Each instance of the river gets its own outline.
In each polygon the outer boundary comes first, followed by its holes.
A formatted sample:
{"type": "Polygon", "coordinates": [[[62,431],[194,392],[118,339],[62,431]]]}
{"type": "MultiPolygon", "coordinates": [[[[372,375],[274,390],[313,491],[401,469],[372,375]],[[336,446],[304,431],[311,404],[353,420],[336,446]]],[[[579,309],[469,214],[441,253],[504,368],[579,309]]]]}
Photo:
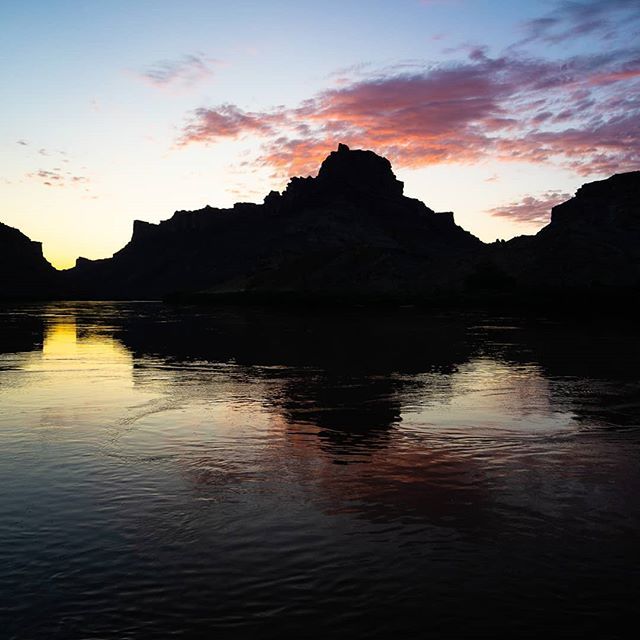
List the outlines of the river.
{"type": "Polygon", "coordinates": [[[640,593],[638,546],[640,530],[640,335],[632,324],[610,320],[429,312],[412,309],[277,310],[171,307],[156,303],[64,303],[0,307],[0,613],[6,638],[309,637],[492,637],[505,632],[515,637],[568,637],[593,632],[613,638],[634,615],[640,593]]]}

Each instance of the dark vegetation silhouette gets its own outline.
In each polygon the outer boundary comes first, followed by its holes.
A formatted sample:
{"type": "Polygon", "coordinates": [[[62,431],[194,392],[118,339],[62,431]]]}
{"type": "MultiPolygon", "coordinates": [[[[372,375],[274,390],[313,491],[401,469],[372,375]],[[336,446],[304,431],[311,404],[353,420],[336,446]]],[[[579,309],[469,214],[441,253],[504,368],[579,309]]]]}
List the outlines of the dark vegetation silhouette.
{"type": "Polygon", "coordinates": [[[229,209],[206,208],[195,211],[180,211],[158,225],[135,220],[131,241],[111,258],[94,261],[80,258],[73,269],[57,272],[43,259],[40,245],[10,227],[0,226],[0,296],[7,298],[130,299],[167,299],[176,301],[291,302],[373,302],[451,304],[534,304],[553,301],[556,305],[594,302],[629,302],[640,289],[640,170],[584,185],[571,200],[553,208],[551,222],[537,234],[486,244],[454,223],[452,212],[436,213],[420,201],[403,195],[403,183],[396,179],[388,160],[370,151],[352,150],[342,144],[322,162],[317,177],[292,178],[283,193],[271,191],[262,204],[238,203],[229,209]]]}

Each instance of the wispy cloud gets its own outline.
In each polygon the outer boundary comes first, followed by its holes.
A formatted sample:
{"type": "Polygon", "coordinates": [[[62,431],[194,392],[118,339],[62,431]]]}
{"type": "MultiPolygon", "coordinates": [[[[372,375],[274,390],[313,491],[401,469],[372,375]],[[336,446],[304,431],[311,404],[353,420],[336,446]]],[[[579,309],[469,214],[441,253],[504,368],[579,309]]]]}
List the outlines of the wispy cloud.
{"type": "Polygon", "coordinates": [[[556,44],[570,40],[587,36],[608,39],[614,38],[622,28],[628,27],[630,24],[640,22],[640,3],[636,0],[564,0],[557,4],[553,10],[541,17],[527,21],[523,26],[526,36],[520,45],[536,41],[552,44],[556,44]]]}
{"type": "Polygon", "coordinates": [[[38,180],[43,184],[47,186],[57,186],[61,187],[64,186],[64,175],[56,171],[45,170],[41,169],[27,174],[27,177],[38,180]]]}
{"type": "Polygon", "coordinates": [[[32,179],[39,181],[43,185],[51,187],[72,187],[76,186],[87,185],[91,181],[88,177],[80,175],[75,175],[69,171],[63,171],[57,167],[50,170],[42,169],[32,172],[26,174],[26,177],[32,179]]]}
{"type": "Polygon", "coordinates": [[[34,166],[45,164],[45,168],[34,169],[23,174],[22,177],[47,187],[70,188],[82,189],[86,193],[90,193],[91,179],[85,173],[88,169],[69,159],[67,151],[42,147],[39,148],[20,139],[17,144],[30,148],[24,150],[34,166]]]}
{"type": "Polygon", "coordinates": [[[551,209],[556,205],[567,200],[571,197],[568,193],[560,192],[556,190],[551,190],[535,196],[528,195],[519,200],[506,205],[494,208],[488,211],[492,216],[509,219],[514,222],[532,224],[545,224],[549,222],[551,209]]]}
{"type": "Polygon", "coordinates": [[[162,88],[173,87],[188,87],[208,79],[214,75],[214,67],[220,62],[201,54],[187,54],[175,59],[156,61],[139,74],[143,79],[156,87],[162,88]]]}

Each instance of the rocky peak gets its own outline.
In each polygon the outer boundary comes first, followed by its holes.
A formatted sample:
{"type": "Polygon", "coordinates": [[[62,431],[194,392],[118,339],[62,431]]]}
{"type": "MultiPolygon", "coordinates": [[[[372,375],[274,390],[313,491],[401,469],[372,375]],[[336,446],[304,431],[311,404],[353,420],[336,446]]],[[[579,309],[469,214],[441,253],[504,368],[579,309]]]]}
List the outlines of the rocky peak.
{"type": "Polygon", "coordinates": [[[22,298],[37,297],[54,291],[54,269],[43,256],[41,243],[30,239],[17,229],[0,223],[0,298],[22,298]]]}
{"type": "Polygon", "coordinates": [[[279,210],[282,203],[287,208],[305,206],[310,203],[325,202],[336,198],[340,199],[355,200],[359,202],[370,200],[372,196],[377,200],[381,198],[401,198],[403,194],[403,182],[397,180],[387,159],[367,150],[351,150],[347,145],[340,143],[336,151],[331,152],[322,163],[317,177],[292,177],[282,195],[272,192],[264,199],[270,210],[279,210]]]}
{"type": "Polygon", "coordinates": [[[0,264],[15,265],[24,262],[30,264],[37,264],[50,268],[49,264],[44,258],[42,252],[42,246],[40,242],[34,241],[29,238],[17,229],[4,224],[0,222],[0,264]]]}
{"type": "Polygon", "coordinates": [[[588,183],[579,188],[574,198],[552,208],[551,224],[548,229],[577,228],[599,230],[605,228],[617,229],[621,231],[640,227],[640,211],[637,204],[640,199],[640,170],[616,175],[607,179],[588,183]]]}
{"type": "Polygon", "coordinates": [[[329,190],[343,194],[368,192],[394,197],[403,196],[403,183],[396,178],[392,170],[391,163],[387,159],[367,150],[351,150],[346,144],[339,144],[337,151],[332,152],[323,162],[318,173],[317,182],[323,190],[329,190]]]}

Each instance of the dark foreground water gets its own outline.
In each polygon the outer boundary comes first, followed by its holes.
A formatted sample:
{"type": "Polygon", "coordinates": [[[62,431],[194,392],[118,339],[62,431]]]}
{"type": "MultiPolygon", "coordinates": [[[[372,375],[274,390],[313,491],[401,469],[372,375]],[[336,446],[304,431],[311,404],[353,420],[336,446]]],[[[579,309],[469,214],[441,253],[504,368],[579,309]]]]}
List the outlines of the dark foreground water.
{"type": "Polygon", "coordinates": [[[640,398],[638,333],[621,322],[526,319],[464,315],[434,316],[412,310],[319,313],[178,309],[147,303],[64,303],[0,310],[0,636],[4,638],[310,637],[493,637],[508,630],[515,637],[616,636],[636,612],[640,590],[640,398]]]}

